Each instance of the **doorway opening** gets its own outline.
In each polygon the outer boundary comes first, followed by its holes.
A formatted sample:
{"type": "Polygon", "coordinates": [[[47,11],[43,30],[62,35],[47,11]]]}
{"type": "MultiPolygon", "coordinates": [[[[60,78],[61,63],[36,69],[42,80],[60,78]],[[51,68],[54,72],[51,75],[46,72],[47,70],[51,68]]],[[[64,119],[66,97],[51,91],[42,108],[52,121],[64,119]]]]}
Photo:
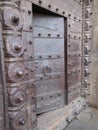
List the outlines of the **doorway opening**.
{"type": "Polygon", "coordinates": [[[52,110],[57,109],[66,105],[67,101],[67,93],[68,95],[67,86],[67,36],[67,19],[56,14],[50,11],[40,7],[33,5],[33,28],[34,48],[34,60],[36,69],[35,70],[35,79],[36,95],[37,113],[38,115],[52,110]]]}

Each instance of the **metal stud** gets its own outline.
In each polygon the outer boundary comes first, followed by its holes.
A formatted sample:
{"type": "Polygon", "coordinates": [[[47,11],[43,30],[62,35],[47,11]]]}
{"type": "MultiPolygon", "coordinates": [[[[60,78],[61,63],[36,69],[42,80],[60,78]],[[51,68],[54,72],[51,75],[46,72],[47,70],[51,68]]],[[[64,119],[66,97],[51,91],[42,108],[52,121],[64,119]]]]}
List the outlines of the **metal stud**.
{"type": "Polygon", "coordinates": [[[49,55],[49,58],[51,58],[51,55],[49,55]]]}
{"type": "Polygon", "coordinates": [[[48,34],[49,38],[51,35],[52,34],[48,34]]]}
{"type": "Polygon", "coordinates": [[[33,57],[31,54],[30,58],[32,59],[33,57]]]}
{"type": "Polygon", "coordinates": [[[68,14],[69,17],[71,17],[71,14],[68,14]]]}
{"type": "Polygon", "coordinates": [[[70,33],[68,36],[69,37],[71,37],[70,33]]]}
{"type": "Polygon", "coordinates": [[[81,37],[78,38],[81,39],[81,37]]]}
{"type": "Polygon", "coordinates": [[[12,16],[12,18],[11,18],[13,23],[15,23],[15,24],[19,22],[19,16],[15,15],[17,16],[12,16]]]}
{"type": "Polygon", "coordinates": [[[43,56],[39,56],[40,60],[42,57],[43,56]]]}
{"type": "Polygon", "coordinates": [[[33,101],[35,98],[35,96],[32,96],[33,101]]]}
{"type": "Polygon", "coordinates": [[[60,37],[60,34],[57,34],[57,37],[60,37]]]}
{"type": "Polygon", "coordinates": [[[63,11],[62,14],[65,14],[65,11],[63,11]]]}
{"type": "Polygon", "coordinates": [[[94,13],[92,12],[89,14],[92,15],[94,13]]]}
{"type": "Polygon", "coordinates": [[[56,7],[56,11],[59,11],[58,7],[57,9],[56,7]]]}
{"type": "Polygon", "coordinates": [[[32,26],[30,26],[30,29],[32,29],[32,26]]]}
{"type": "Polygon", "coordinates": [[[52,95],[49,97],[52,98],[52,95]]]}
{"type": "Polygon", "coordinates": [[[22,45],[15,45],[14,48],[16,51],[20,51],[22,47],[20,46],[22,45]]]}
{"type": "Polygon", "coordinates": [[[68,45],[68,47],[71,47],[71,45],[68,45]]]}
{"type": "Polygon", "coordinates": [[[58,96],[61,96],[61,94],[58,94],[58,96]]]}
{"type": "Polygon", "coordinates": [[[21,71],[17,71],[16,74],[17,76],[21,77],[23,74],[23,72],[21,71]]]}
{"type": "Polygon", "coordinates": [[[39,33],[38,36],[41,36],[41,33],[39,33]]]}
{"type": "Polygon", "coordinates": [[[41,101],[42,100],[45,98],[41,97],[41,101]]]}
{"type": "Polygon", "coordinates": [[[81,3],[81,0],[78,2],[81,3]]]}
{"type": "Polygon", "coordinates": [[[31,68],[31,72],[34,72],[33,68],[32,70],[31,68]]]}
{"type": "Polygon", "coordinates": [[[59,58],[60,58],[60,55],[56,56],[59,58]]]}
{"type": "Polygon", "coordinates": [[[48,5],[49,8],[51,8],[51,5],[48,5]]]}
{"type": "Polygon", "coordinates": [[[42,4],[42,0],[39,0],[39,4],[42,4]]]}
{"type": "Polygon", "coordinates": [[[25,125],[25,118],[24,120],[23,118],[19,120],[19,124],[21,125],[25,125]]]}
{"type": "Polygon", "coordinates": [[[43,80],[42,76],[40,79],[43,80]]]}
{"type": "Polygon", "coordinates": [[[28,14],[31,14],[31,10],[28,10],[28,14]]]}
{"type": "Polygon", "coordinates": [[[32,41],[29,41],[29,44],[32,44],[32,41]]]}

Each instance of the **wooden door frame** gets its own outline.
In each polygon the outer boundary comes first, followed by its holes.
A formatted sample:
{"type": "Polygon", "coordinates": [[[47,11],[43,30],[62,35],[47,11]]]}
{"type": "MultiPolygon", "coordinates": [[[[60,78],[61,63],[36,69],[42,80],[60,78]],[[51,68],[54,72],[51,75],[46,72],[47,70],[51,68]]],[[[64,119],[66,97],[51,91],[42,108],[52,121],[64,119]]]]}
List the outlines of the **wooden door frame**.
{"type": "MultiPolygon", "coordinates": [[[[7,92],[7,87],[8,85],[6,73],[6,67],[5,67],[7,62],[11,63],[12,61],[11,56],[9,61],[7,60],[5,55],[4,54],[5,50],[4,45],[5,42],[4,39],[2,39],[5,35],[13,35],[17,36],[18,34],[20,35],[22,40],[26,37],[27,42],[30,44],[31,48],[32,51],[33,49],[33,40],[32,36],[30,40],[29,34],[32,34],[33,27],[32,26],[32,4],[35,4],[61,16],[62,16],[66,19],[67,17],[67,33],[68,31],[66,38],[67,36],[67,43],[69,37],[75,38],[74,37],[70,32],[68,26],[69,28],[69,23],[70,19],[73,19],[81,24],[82,24],[82,20],[81,18],[67,12],[67,10],[63,10],[56,6],[51,6],[51,2],[50,4],[41,0],[12,0],[9,2],[5,0],[5,1],[0,2],[1,10],[0,8],[1,18],[1,23],[2,29],[1,27],[2,33],[1,40],[1,48],[2,54],[1,52],[2,64],[2,79],[3,83],[2,85],[4,101],[4,111],[5,109],[4,115],[5,129],[8,130],[14,129],[14,128],[18,130],[15,125],[16,118],[18,118],[17,114],[18,115],[24,111],[25,109],[28,113],[29,117],[29,119],[35,119],[32,121],[27,121],[25,125],[24,130],[26,130],[30,128],[30,130],[35,128],[37,123],[36,116],[36,110],[34,111],[33,107],[35,107],[35,101],[32,105],[31,103],[33,98],[34,101],[35,95],[36,97],[35,93],[30,95],[28,100],[29,104],[25,104],[24,108],[23,106],[23,111],[20,110],[20,107],[18,107],[17,112],[14,112],[12,106],[9,107],[9,101],[8,103],[9,96],[7,92]],[[23,19],[22,24],[19,28],[19,30],[15,29],[12,25],[6,23],[6,20],[4,16],[4,10],[6,7],[10,7],[13,11],[16,9],[18,11],[19,15],[23,19]],[[9,29],[10,31],[5,30],[5,26],[6,25],[9,29]],[[33,109],[33,115],[31,115],[33,109]],[[4,26],[4,23],[5,21],[5,25],[4,26]],[[29,18],[29,22],[28,20],[29,18]],[[22,25],[22,29],[21,27],[22,25]]],[[[28,86],[32,85],[34,90],[34,81],[32,77],[32,81],[30,78],[26,81],[28,82],[32,82],[28,86]]],[[[30,62],[32,58],[33,60],[34,55],[34,51],[31,56],[30,54],[29,57],[27,61],[30,62]]],[[[68,93],[68,84],[66,84],[66,89],[68,93]]],[[[67,57],[68,59],[68,49],[66,52],[67,57]]],[[[18,62],[18,59],[14,59],[15,61],[12,62],[18,62]]],[[[22,128],[23,127],[18,128],[21,130],[22,128]]],[[[27,91],[28,91],[30,92],[31,91],[27,89],[27,91]]],[[[11,83],[10,85],[12,86],[13,84],[11,83]]],[[[29,50],[27,53],[29,54],[29,50]]],[[[19,123],[23,123],[25,122],[21,122],[19,123]]],[[[33,61],[32,64],[34,65],[33,61]]],[[[30,76],[32,75],[29,73],[30,76]]],[[[80,44],[82,45],[84,43],[80,44]]],[[[66,72],[67,74],[67,69],[66,72]]],[[[34,77],[34,75],[32,76],[33,77],[34,77]]],[[[68,94],[67,97],[68,99],[68,94]]],[[[80,41],[82,42],[84,41],[80,41]]],[[[68,60],[67,58],[66,60],[68,60]]],[[[81,37],[82,39],[82,36],[81,37]]]]}

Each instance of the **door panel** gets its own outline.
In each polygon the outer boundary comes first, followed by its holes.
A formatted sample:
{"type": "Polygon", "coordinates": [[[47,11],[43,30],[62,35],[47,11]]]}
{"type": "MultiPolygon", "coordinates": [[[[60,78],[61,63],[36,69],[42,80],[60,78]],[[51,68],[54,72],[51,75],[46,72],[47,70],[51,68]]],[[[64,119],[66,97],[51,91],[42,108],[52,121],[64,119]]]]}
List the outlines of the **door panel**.
{"type": "Polygon", "coordinates": [[[60,38],[61,36],[63,39],[64,35],[64,28],[60,27],[64,24],[64,21],[62,17],[52,16],[49,17],[49,15],[39,14],[41,15],[37,14],[39,15],[34,15],[34,22],[33,20],[34,26],[34,37],[39,37],[39,35],[40,33],[41,35],[40,34],[41,37],[45,37],[50,36],[47,34],[51,34],[52,37],[57,37],[58,33],[60,38]]]}
{"type": "Polygon", "coordinates": [[[35,73],[36,77],[42,76],[43,77],[47,76],[48,77],[54,75],[58,75],[64,73],[64,60],[62,59],[48,59],[44,60],[39,60],[38,62],[38,59],[36,63],[38,63],[37,66],[38,64],[38,68],[37,68],[35,73]]]}
{"type": "Polygon", "coordinates": [[[35,55],[42,54],[40,53],[45,54],[62,54],[64,57],[64,38],[56,38],[58,39],[51,37],[53,36],[45,38],[40,37],[42,38],[38,37],[40,38],[35,38],[34,41],[34,49],[35,55]]]}
{"type": "Polygon", "coordinates": [[[65,82],[65,62],[67,61],[64,61],[64,40],[65,42],[64,35],[64,19],[60,17],[54,16],[44,15],[36,14],[38,15],[34,15],[34,24],[33,22],[34,30],[34,50],[35,68],[35,82],[36,92],[37,108],[37,112],[38,114],[44,112],[52,110],[60,107],[65,105],[65,82]]]}
{"type": "Polygon", "coordinates": [[[64,106],[65,102],[64,97],[65,99],[65,92],[54,92],[56,93],[49,94],[45,95],[47,94],[43,95],[44,98],[41,97],[43,96],[38,96],[37,99],[37,113],[41,113],[47,111],[48,111],[59,108],[64,106]]]}
{"type": "Polygon", "coordinates": [[[47,93],[52,93],[57,91],[60,92],[58,91],[63,91],[64,89],[64,77],[60,77],[62,78],[56,78],[52,79],[54,78],[48,80],[38,81],[36,84],[36,94],[38,95],[42,95],[44,93],[49,94],[47,93]],[[40,89],[39,90],[39,88],[40,88],[40,89]]]}

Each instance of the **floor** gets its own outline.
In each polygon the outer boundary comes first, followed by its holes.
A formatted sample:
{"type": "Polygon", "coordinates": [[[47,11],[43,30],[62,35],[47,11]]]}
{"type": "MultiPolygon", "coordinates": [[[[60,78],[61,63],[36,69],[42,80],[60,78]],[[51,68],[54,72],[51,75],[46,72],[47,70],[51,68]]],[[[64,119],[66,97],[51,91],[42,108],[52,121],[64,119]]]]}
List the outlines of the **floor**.
{"type": "Polygon", "coordinates": [[[88,108],[79,114],[76,118],[77,119],[75,119],[68,125],[69,126],[64,129],[65,130],[98,130],[98,109],[92,108],[90,107],[88,108]]]}

